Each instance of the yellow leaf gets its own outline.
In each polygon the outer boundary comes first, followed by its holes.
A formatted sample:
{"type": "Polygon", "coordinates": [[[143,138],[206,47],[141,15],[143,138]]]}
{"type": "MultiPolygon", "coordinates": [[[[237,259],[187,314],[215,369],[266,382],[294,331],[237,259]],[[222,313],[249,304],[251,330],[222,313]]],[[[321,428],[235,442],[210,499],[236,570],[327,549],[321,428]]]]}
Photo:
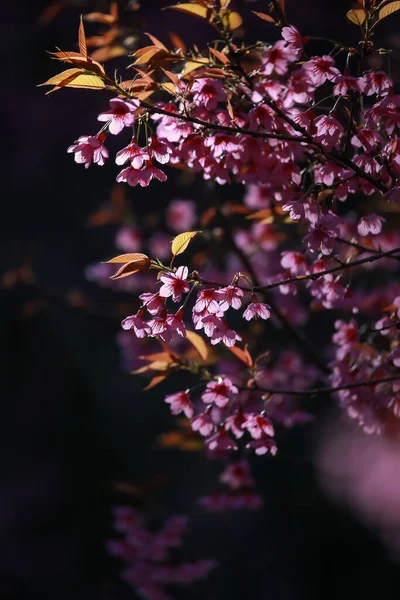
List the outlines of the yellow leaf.
{"type": "Polygon", "coordinates": [[[122,263],[126,263],[130,262],[143,260],[148,258],[145,254],[137,253],[129,253],[127,254],[120,255],[116,257],[115,257],[108,261],[104,262],[108,264],[122,263]]]}
{"type": "Polygon", "coordinates": [[[195,4],[184,3],[182,4],[169,6],[164,8],[169,9],[174,9],[199,18],[209,20],[211,12],[206,7],[201,5],[195,4]]]}
{"type": "Polygon", "coordinates": [[[379,20],[381,20],[386,17],[400,10],[400,1],[396,1],[388,4],[381,9],[378,16],[379,20]]]}
{"type": "Polygon", "coordinates": [[[230,31],[232,31],[236,29],[242,25],[243,21],[243,20],[240,14],[236,12],[228,11],[221,15],[224,23],[230,31]]]}
{"type": "Polygon", "coordinates": [[[186,336],[188,340],[194,347],[202,359],[206,362],[208,355],[208,350],[207,346],[202,337],[198,334],[190,330],[186,330],[186,336]]]}
{"type": "Polygon", "coordinates": [[[174,96],[177,94],[176,86],[171,82],[166,82],[161,84],[161,88],[174,96]]]}
{"type": "Polygon", "coordinates": [[[272,23],[275,23],[275,21],[270,15],[260,12],[252,11],[255,15],[262,19],[272,23]]]}
{"type": "Polygon", "coordinates": [[[346,17],[353,23],[357,25],[362,26],[366,18],[366,11],[363,9],[352,9],[346,13],[346,17]]]}
{"type": "Polygon", "coordinates": [[[97,75],[92,75],[87,73],[76,76],[71,83],[64,84],[63,87],[83,88],[88,89],[101,89],[105,88],[105,84],[102,78],[97,75]]]}
{"type": "Polygon", "coordinates": [[[74,68],[72,69],[68,69],[65,71],[56,75],[40,85],[42,86],[47,85],[59,85],[64,81],[68,80],[71,76],[71,78],[76,77],[80,74],[82,73],[82,69],[74,68]]]}
{"type": "Polygon", "coordinates": [[[152,47],[152,48],[137,58],[134,64],[137,65],[141,64],[145,64],[151,60],[155,55],[159,54],[163,51],[156,47],[152,47]]]}
{"type": "Polygon", "coordinates": [[[172,244],[171,248],[173,256],[176,256],[183,253],[187,248],[192,238],[194,238],[201,231],[192,231],[190,232],[185,232],[177,236],[172,240],[172,244]]]}
{"type": "Polygon", "coordinates": [[[208,59],[204,57],[199,57],[201,58],[196,59],[196,61],[187,61],[181,73],[180,72],[181,77],[184,77],[193,71],[194,71],[203,67],[204,65],[209,63],[208,59]]]}

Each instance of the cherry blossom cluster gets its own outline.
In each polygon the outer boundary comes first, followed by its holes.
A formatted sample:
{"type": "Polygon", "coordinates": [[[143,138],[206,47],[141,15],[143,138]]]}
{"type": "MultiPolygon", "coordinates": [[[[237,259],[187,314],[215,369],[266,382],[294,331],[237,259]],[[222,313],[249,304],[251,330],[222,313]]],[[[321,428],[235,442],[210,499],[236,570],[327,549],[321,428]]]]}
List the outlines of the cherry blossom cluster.
{"type": "Polygon", "coordinates": [[[184,516],[174,516],[169,518],[161,529],[155,531],[147,526],[143,516],[130,506],[117,506],[114,511],[114,529],[124,537],[108,541],[108,550],[110,554],[127,564],[122,574],[122,578],[130,585],[134,587],[138,596],[144,600],[172,600],[168,588],[176,586],[187,586],[202,580],[206,578],[215,566],[215,560],[200,560],[188,562],[177,562],[175,555],[183,544],[182,538],[186,531],[188,523],[188,518],[184,516]]]}
{"type": "MultiPolygon", "coordinates": [[[[175,313],[168,313],[165,307],[165,301],[168,297],[175,303],[180,303],[184,294],[188,294],[192,289],[188,280],[189,270],[187,266],[181,266],[176,269],[163,272],[159,279],[162,284],[158,293],[144,293],[139,296],[144,303],[136,314],[128,317],[122,322],[123,329],[128,330],[132,329],[138,338],[151,337],[158,337],[165,342],[170,342],[175,334],[185,338],[186,332],[185,325],[183,321],[184,305],[179,308],[175,313]],[[151,318],[144,320],[147,313],[151,318]]],[[[241,307],[245,293],[241,288],[234,285],[218,288],[206,288],[199,291],[192,312],[192,321],[196,330],[203,330],[213,346],[221,342],[229,348],[242,339],[239,334],[230,328],[226,319],[226,312],[231,308],[238,311],[241,307]]],[[[248,321],[257,318],[268,319],[270,315],[269,307],[266,303],[259,302],[255,294],[252,294],[248,305],[243,314],[243,318],[248,321]]]]}
{"type": "MultiPolygon", "coordinates": [[[[185,370],[198,377],[195,386],[166,396],[172,414],[184,414],[191,422],[192,429],[204,437],[208,453],[234,454],[239,448],[259,453],[275,453],[274,426],[307,422],[312,417],[302,408],[301,395],[324,389],[336,394],[342,407],[368,432],[384,433],[397,415],[399,357],[396,327],[384,329],[371,342],[365,333],[379,323],[393,322],[396,309],[386,314],[387,306],[396,306],[400,291],[385,278],[398,270],[400,236],[389,213],[397,213],[400,200],[400,147],[398,143],[400,99],[389,76],[369,60],[375,52],[370,27],[361,27],[363,39],[355,48],[327,40],[322,54],[309,55],[308,39],[280,15],[281,37],[276,43],[236,44],[233,21],[240,22],[228,4],[210,0],[204,15],[220,33],[220,44],[201,55],[197,48],[187,55],[172,53],[151,35],[153,46],[137,51],[137,74],[130,83],[100,75],[113,95],[109,109],[97,116],[102,126],[97,135],[81,137],[68,150],[78,163],[103,165],[108,157],[107,136],[127,136],[114,160],[121,169],[116,182],[145,188],[154,180],[165,182],[169,168],[186,169],[202,178],[219,200],[207,210],[189,200],[176,200],[167,210],[165,222],[159,231],[143,235],[139,225],[121,227],[115,244],[126,252],[150,252],[133,277],[112,282],[138,294],[137,310],[121,322],[124,333],[131,333],[140,341],[158,342],[175,356],[171,370],[185,370]],[[218,262],[206,247],[199,263],[174,266],[177,254],[169,250],[169,233],[193,233],[196,226],[209,228],[208,243],[222,249],[218,262]],[[218,354],[210,368],[176,358],[193,330],[218,354]],[[324,325],[330,333],[321,348],[315,349],[302,328],[312,331],[319,312],[324,315],[324,325]],[[243,187],[243,200],[239,205],[221,201],[214,189],[231,183],[243,187]],[[270,333],[284,342],[270,358],[270,333]],[[237,353],[242,369],[232,367],[235,359],[225,360],[226,350],[237,353]]],[[[172,8],[202,15],[205,3],[195,1],[172,8]]],[[[360,9],[372,29],[378,23],[373,2],[370,11],[360,9]]],[[[91,277],[103,282],[111,265],[102,265],[91,277]]]]}
{"type": "Polygon", "coordinates": [[[248,461],[244,459],[229,463],[221,474],[219,480],[221,487],[208,496],[204,496],[199,499],[199,503],[202,507],[211,512],[219,512],[227,510],[239,510],[243,509],[256,510],[263,504],[262,497],[254,491],[255,483],[248,461]]]}
{"type": "Polygon", "coordinates": [[[340,404],[350,417],[358,422],[366,433],[388,434],[395,428],[400,414],[400,380],[394,378],[400,365],[400,330],[398,326],[400,314],[400,296],[396,296],[385,309],[386,315],[374,323],[370,330],[365,331],[365,326],[359,326],[354,318],[348,321],[339,320],[335,322],[335,332],[331,338],[335,348],[335,357],[331,364],[332,368],[331,382],[334,387],[378,379],[385,380],[372,387],[350,387],[336,392],[340,404]]]}

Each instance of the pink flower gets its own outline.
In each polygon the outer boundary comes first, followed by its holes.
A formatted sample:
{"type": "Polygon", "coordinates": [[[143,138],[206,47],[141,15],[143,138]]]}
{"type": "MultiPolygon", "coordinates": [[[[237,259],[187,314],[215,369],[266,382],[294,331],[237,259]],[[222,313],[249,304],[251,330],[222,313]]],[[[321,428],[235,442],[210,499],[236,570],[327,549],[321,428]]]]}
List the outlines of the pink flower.
{"type": "Polygon", "coordinates": [[[323,115],[314,119],[313,125],[316,129],[316,133],[314,136],[315,141],[320,143],[323,147],[329,151],[333,148],[339,149],[341,139],[344,133],[343,126],[333,116],[323,115]]]}
{"type": "Polygon", "coordinates": [[[338,217],[330,213],[329,213],[319,218],[312,229],[304,238],[312,252],[319,250],[323,255],[329,255],[333,249],[333,238],[339,234],[339,222],[338,217]]]}
{"type": "Polygon", "coordinates": [[[231,285],[224,288],[220,288],[218,292],[218,297],[220,301],[219,308],[224,312],[228,310],[230,306],[235,309],[239,309],[242,304],[242,299],[244,295],[244,291],[239,288],[231,285]]]}
{"type": "Polygon", "coordinates": [[[160,289],[159,294],[163,299],[171,296],[174,302],[178,302],[182,299],[182,294],[189,291],[190,287],[187,281],[188,273],[188,268],[185,266],[180,266],[175,273],[163,273],[160,278],[163,284],[160,289]]]}
{"type": "Polygon", "coordinates": [[[166,216],[166,221],[168,228],[175,232],[190,231],[197,218],[195,209],[196,205],[194,201],[176,199],[168,205],[166,216]]]}
{"type": "Polygon", "coordinates": [[[298,55],[298,50],[295,46],[287,45],[284,40],[279,40],[268,50],[262,54],[261,70],[264,75],[270,75],[274,72],[278,75],[285,75],[288,69],[288,63],[297,61],[298,55]]]}
{"type": "Polygon", "coordinates": [[[148,151],[151,157],[156,159],[159,163],[164,164],[168,163],[173,152],[173,145],[166,141],[160,141],[156,136],[152,136],[154,137],[149,138],[148,151]]]}
{"type": "Polygon", "coordinates": [[[220,312],[219,299],[220,301],[219,291],[212,288],[207,289],[203,289],[198,293],[196,302],[193,311],[196,313],[201,313],[205,310],[207,313],[216,314],[220,312]]]}
{"type": "Polygon", "coordinates": [[[366,83],[364,78],[352,77],[346,69],[344,75],[340,75],[334,80],[335,84],[333,91],[333,95],[346,95],[350,91],[355,91],[360,93],[364,91],[366,83]]]}
{"type": "Polygon", "coordinates": [[[373,94],[377,94],[379,96],[385,95],[389,93],[393,86],[393,82],[384,72],[380,71],[372,71],[364,74],[365,88],[365,93],[368,97],[373,94]]]}
{"type": "Polygon", "coordinates": [[[211,414],[211,410],[207,409],[204,413],[201,413],[194,417],[192,421],[192,427],[193,431],[199,431],[200,434],[205,437],[209,435],[214,431],[215,427],[211,414]]]}
{"type": "Polygon", "coordinates": [[[201,105],[202,103],[208,110],[216,110],[219,101],[225,101],[226,97],[225,91],[220,81],[208,78],[199,78],[194,81],[192,88],[193,98],[196,103],[201,105]]]}
{"type": "Polygon", "coordinates": [[[284,269],[288,269],[292,275],[297,275],[304,274],[306,270],[306,259],[303,253],[299,252],[289,251],[283,251],[281,255],[281,265],[284,269]]]}
{"type": "Polygon", "coordinates": [[[254,439],[246,445],[246,448],[250,448],[254,449],[255,453],[258,455],[262,455],[268,452],[273,455],[275,455],[277,451],[277,447],[273,439],[272,439],[266,435],[262,435],[259,439],[254,439]]]}
{"type": "Polygon", "coordinates": [[[382,217],[374,214],[370,214],[365,216],[360,219],[357,225],[357,230],[360,236],[365,236],[369,234],[376,235],[382,232],[382,223],[387,220],[382,217]]]}
{"type": "Polygon", "coordinates": [[[228,416],[225,421],[225,425],[227,430],[232,432],[234,436],[238,439],[242,437],[244,433],[243,429],[243,425],[245,421],[245,416],[240,407],[237,412],[232,415],[228,416]]]}
{"type": "Polygon", "coordinates": [[[184,392],[178,392],[174,394],[167,395],[165,398],[165,402],[171,405],[171,412],[173,415],[177,415],[183,412],[187,418],[191,419],[194,412],[194,408],[189,395],[188,391],[184,392]]]}
{"type": "Polygon", "coordinates": [[[138,338],[143,338],[147,335],[151,334],[151,327],[148,323],[144,321],[142,317],[145,311],[142,308],[137,314],[127,317],[122,321],[121,325],[124,330],[128,330],[133,329],[135,333],[138,338]]]}
{"type": "Polygon", "coordinates": [[[263,414],[249,414],[243,426],[248,430],[251,436],[255,439],[259,439],[263,436],[266,435],[271,437],[274,436],[274,429],[272,424],[270,420],[266,418],[263,414]]]}
{"type": "Polygon", "coordinates": [[[139,229],[133,226],[122,226],[118,231],[116,235],[115,241],[115,245],[119,248],[126,252],[137,252],[141,249],[142,245],[142,238],[139,229]]]}
{"type": "Polygon", "coordinates": [[[145,148],[140,148],[137,144],[132,142],[131,144],[119,151],[116,155],[115,161],[117,165],[121,166],[129,161],[134,169],[139,169],[143,166],[144,162],[150,159],[149,155],[145,148]]]}
{"type": "Polygon", "coordinates": [[[167,178],[166,174],[156,167],[152,165],[149,165],[141,169],[136,169],[131,166],[122,170],[116,178],[117,182],[126,182],[131,186],[135,186],[139,184],[142,187],[147,187],[150,183],[152,179],[157,179],[162,182],[166,182],[167,178]]]}
{"type": "Polygon", "coordinates": [[[148,323],[151,328],[151,332],[150,337],[160,337],[163,341],[168,342],[172,339],[172,332],[167,321],[168,316],[165,310],[161,310],[155,318],[150,320],[148,323]]]}
{"type": "Polygon", "coordinates": [[[299,59],[303,52],[303,40],[301,35],[297,28],[292,25],[290,25],[282,28],[281,34],[283,38],[288,44],[291,50],[296,53],[296,58],[299,59]]]}
{"type": "Polygon", "coordinates": [[[324,84],[326,80],[333,81],[336,77],[340,76],[340,71],[334,67],[335,61],[330,55],[324,55],[320,57],[314,57],[303,65],[303,68],[309,72],[313,82],[316,87],[319,87],[324,84]]]}
{"type": "Polygon", "coordinates": [[[201,323],[204,327],[204,331],[207,336],[211,338],[211,344],[215,345],[222,341],[228,348],[235,345],[236,341],[241,341],[242,338],[234,331],[228,328],[227,324],[221,319],[215,315],[211,314],[206,316],[201,319],[201,323]]]}
{"type": "Polygon", "coordinates": [[[185,326],[182,319],[183,314],[183,310],[181,309],[174,315],[168,315],[166,320],[171,332],[175,332],[182,337],[186,337],[186,331],[185,326]]]}
{"type": "Polygon", "coordinates": [[[260,318],[265,320],[270,317],[270,306],[264,303],[259,302],[251,302],[246,309],[243,314],[244,319],[248,321],[252,320],[254,318],[260,318]]]}
{"type": "Polygon", "coordinates": [[[234,395],[238,393],[238,389],[227,376],[222,379],[220,378],[216,381],[208,382],[205,391],[201,397],[203,402],[207,404],[213,403],[217,406],[221,408],[225,407],[228,403],[230,398],[234,395]]]}
{"type": "Polygon", "coordinates": [[[209,450],[213,451],[215,450],[224,452],[238,449],[236,442],[229,436],[224,427],[220,427],[217,433],[206,439],[205,442],[209,450]]]}
{"type": "Polygon", "coordinates": [[[134,124],[135,120],[133,112],[139,108],[140,104],[139,100],[133,100],[125,101],[119,98],[115,98],[110,100],[111,109],[99,115],[98,120],[102,122],[109,122],[109,133],[116,135],[120,133],[124,127],[128,127],[134,124]]]}
{"type": "Polygon", "coordinates": [[[254,485],[254,480],[251,475],[249,462],[242,460],[229,465],[219,477],[220,481],[228,485],[231,489],[235,490],[244,487],[250,487],[254,485]]]}
{"type": "Polygon", "coordinates": [[[145,309],[147,307],[148,312],[154,316],[158,314],[162,308],[164,304],[164,299],[157,294],[149,293],[143,293],[138,297],[143,301],[145,309]]]}
{"type": "Polygon", "coordinates": [[[84,164],[86,169],[89,167],[92,161],[102,167],[109,155],[108,150],[103,146],[104,136],[101,142],[98,136],[81,136],[77,141],[66,150],[69,153],[75,152],[75,161],[79,164],[84,164]]]}

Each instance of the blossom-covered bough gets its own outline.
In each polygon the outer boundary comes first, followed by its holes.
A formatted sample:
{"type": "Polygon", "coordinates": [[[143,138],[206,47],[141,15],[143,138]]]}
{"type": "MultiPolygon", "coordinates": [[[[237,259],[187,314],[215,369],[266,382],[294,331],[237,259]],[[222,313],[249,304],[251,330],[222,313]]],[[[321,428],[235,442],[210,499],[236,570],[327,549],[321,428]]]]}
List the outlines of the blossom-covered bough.
{"type": "Polygon", "coordinates": [[[150,387],[181,370],[193,378],[193,385],[164,398],[174,415],[182,414],[190,420],[192,430],[204,437],[207,451],[222,457],[238,456],[221,478],[231,492],[203,500],[203,504],[216,510],[227,507],[259,505],[244,458],[248,452],[276,454],[274,425],[292,426],[312,419],[302,406],[303,397],[332,392],[350,418],[355,419],[366,432],[397,436],[400,430],[400,353],[399,349],[400,285],[396,280],[400,257],[400,234],[395,225],[400,199],[400,98],[384,68],[391,52],[374,46],[374,35],[382,20],[400,9],[400,2],[366,0],[346,14],[355,31],[355,47],[347,47],[334,40],[312,40],[296,29],[279,0],[272,2],[270,14],[256,13],[265,23],[266,37],[274,25],[280,29],[280,39],[272,44],[265,41],[246,43],[241,18],[230,0],[196,0],[168,7],[209,23],[212,41],[204,52],[179,45],[172,50],[148,33],[149,44],[136,50],[128,75],[110,77],[101,64],[89,56],[82,21],[79,31],[79,53],[56,51],[54,57],[73,66],[45,83],[56,87],[78,87],[111,91],[109,106],[97,118],[103,124],[98,134],[81,136],[69,149],[78,163],[103,165],[109,154],[106,146],[109,135],[121,137],[121,150],[116,153],[117,181],[144,187],[166,181],[169,168],[187,169],[209,183],[211,202],[197,217],[192,201],[182,201],[171,222],[180,221],[169,254],[147,256],[139,248],[108,261],[119,266],[114,281],[132,275],[141,284],[138,311],[124,319],[121,326],[133,336],[162,344],[137,372],[154,372],[150,387]],[[230,184],[243,187],[243,201],[235,204],[222,201],[217,189],[230,184]],[[306,334],[324,314],[324,340],[316,348],[306,334]],[[197,360],[184,344],[185,338],[198,352],[197,360]],[[381,67],[375,71],[370,58],[381,57],[381,67]],[[308,53],[320,43],[321,54],[308,53]],[[228,470],[241,465],[235,476],[228,470]]]}

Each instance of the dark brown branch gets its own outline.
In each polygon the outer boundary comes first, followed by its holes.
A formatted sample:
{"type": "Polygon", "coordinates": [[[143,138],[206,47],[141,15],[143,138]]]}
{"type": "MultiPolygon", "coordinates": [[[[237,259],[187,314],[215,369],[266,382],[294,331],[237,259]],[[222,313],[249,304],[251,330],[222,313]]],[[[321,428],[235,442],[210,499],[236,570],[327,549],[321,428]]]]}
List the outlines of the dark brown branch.
{"type": "MultiPolygon", "coordinates": [[[[302,348],[312,362],[324,373],[330,373],[329,369],[321,359],[312,347],[305,336],[300,332],[296,328],[277,307],[269,295],[266,295],[266,299],[273,313],[286,329],[290,335],[300,348],[302,348]]],[[[226,238],[232,250],[238,257],[256,285],[256,289],[260,288],[258,280],[252,265],[248,257],[235,242],[230,223],[226,216],[219,210],[219,217],[222,222],[226,238]]]]}
{"type": "Polygon", "coordinates": [[[239,391],[247,391],[258,392],[266,394],[281,394],[297,396],[308,396],[325,393],[334,393],[339,391],[361,387],[370,387],[381,383],[385,383],[400,380],[400,374],[397,375],[389,376],[383,378],[371,379],[366,381],[349,383],[334,387],[328,387],[312,388],[308,390],[297,390],[273,388],[262,388],[260,387],[250,388],[243,386],[239,387],[239,391]]]}

